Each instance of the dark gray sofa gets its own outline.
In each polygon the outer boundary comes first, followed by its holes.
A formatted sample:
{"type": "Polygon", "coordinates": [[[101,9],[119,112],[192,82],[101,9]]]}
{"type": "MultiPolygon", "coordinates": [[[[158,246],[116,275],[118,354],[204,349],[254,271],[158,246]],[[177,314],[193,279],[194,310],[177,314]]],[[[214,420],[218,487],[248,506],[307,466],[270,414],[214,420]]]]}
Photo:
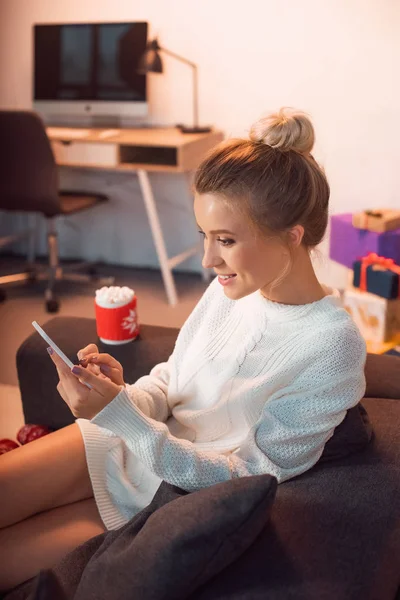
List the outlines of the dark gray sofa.
{"type": "MultiPolygon", "coordinates": [[[[357,433],[353,438],[350,414],[347,428],[338,429],[333,438],[337,442],[343,435],[345,452],[340,452],[341,445],[330,444],[328,451],[314,468],[301,476],[279,485],[269,518],[260,535],[242,555],[189,596],[198,600],[228,599],[315,600],[391,600],[400,596],[400,358],[378,356],[367,359],[367,396],[363,401],[373,429],[373,438],[368,444],[357,433]]],[[[20,347],[17,357],[17,367],[26,421],[58,428],[73,422],[73,418],[56,391],[57,377],[54,367],[46,353],[46,343],[34,332],[20,347]]],[[[149,371],[152,366],[168,357],[173,348],[178,330],[143,325],[141,339],[125,346],[102,346],[101,350],[112,354],[124,365],[125,379],[129,384],[149,371]]],[[[46,324],[44,328],[75,363],[77,349],[97,340],[94,320],[56,317],[46,324]]]]}

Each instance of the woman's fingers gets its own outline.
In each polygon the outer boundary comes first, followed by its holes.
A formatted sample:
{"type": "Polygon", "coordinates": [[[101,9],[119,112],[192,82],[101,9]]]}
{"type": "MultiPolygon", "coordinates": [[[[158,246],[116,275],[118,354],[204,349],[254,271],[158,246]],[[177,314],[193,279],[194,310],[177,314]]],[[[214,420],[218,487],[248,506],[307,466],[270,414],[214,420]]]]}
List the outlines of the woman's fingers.
{"type": "Polygon", "coordinates": [[[59,355],[50,348],[47,349],[51,359],[55,365],[57,370],[60,377],[64,374],[68,374],[70,370],[68,366],[66,364],[59,356],[59,355]]]}
{"type": "Polygon", "coordinates": [[[109,367],[108,365],[100,365],[100,367],[101,373],[108,377],[112,382],[118,385],[125,385],[123,374],[119,369],[109,367]]]}
{"type": "Polygon", "coordinates": [[[122,385],[117,385],[101,372],[98,365],[90,364],[85,368],[81,366],[74,365],[71,370],[55,352],[49,352],[51,358],[57,369],[60,379],[57,389],[63,399],[69,407],[74,416],[83,418],[90,419],[99,412],[110,402],[116,397],[122,388],[122,385]],[[98,370],[98,373],[93,371],[98,370]]]}
{"type": "Polygon", "coordinates": [[[87,369],[83,367],[79,366],[74,366],[71,371],[79,380],[81,383],[85,383],[89,385],[91,390],[92,389],[102,396],[107,396],[111,393],[116,391],[116,387],[111,381],[107,381],[107,379],[101,378],[87,369]]]}
{"type": "Polygon", "coordinates": [[[111,381],[111,379],[109,377],[102,373],[101,373],[97,376],[103,379],[105,379],[109,381],[111,381]]]}
{"type": "Polygon", "coordinates": [[[99,352],[97,347],[95,344],[91,343],[84,348],[78,351],[77,355],[78,359],[79,360],[83,359],[89,354],[97,353],[99,352]]]}
{"type": "Polygon", "coordinates": [[[86,363],[86,367],[84,363],[79,363],[81,364],[91,372],[97,375],[100,375],[101,371],[99,365],[94,364],[90,363],[86,363]]]}
{"type": "Polygon", "coordinates": [[[112,368],[116,368],[122,370],[122,364],[109,354],[105,353],[92,352],[94,353],[88,353],[83,360],[87,362],[93,363],[101,365],[101,364],[106,365],[112,368]]]}
{"type": "Polygon", "coordinates": [[[95,353],[87,355],[84,361],[80,361],[81,365],[88,368],[95,367],[117,385],[124,385],[123,368],[121,364],[112,356],[106,353],[95,353]]]}
{"type": "MultiPolygon", "coordinates": [[[[110,368],[106,368],[108,369],[103,371],[103,365],[99,365],[95,363],[84,361],[79,361],[81,366],[82,366],[87,369],[91,372],[100,377],[103,378],[111,380],[112,378],[110,379],[109,374],[110,368]]],[[[116,383],[120,383],[117,380],[116,383]]]]}

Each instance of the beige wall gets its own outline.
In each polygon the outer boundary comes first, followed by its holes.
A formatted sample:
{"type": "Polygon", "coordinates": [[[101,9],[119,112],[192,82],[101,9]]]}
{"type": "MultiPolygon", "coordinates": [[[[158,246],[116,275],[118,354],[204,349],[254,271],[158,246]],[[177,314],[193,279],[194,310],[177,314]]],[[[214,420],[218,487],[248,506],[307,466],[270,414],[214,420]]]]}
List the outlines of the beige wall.
{"type": "MultiPolygon", "coordinates": [[[[400,62],[400,3],[395,0],[234,0],[95,0],[0,0],[0,107],[30,107],[32,74],[31,29],[34,22],[109,20],[147,20],[163,45],[199,63],[200,77],[200,115],[202,123],[211,123],[225,130],[228,135],[245,135],[252,121],[265,111],[285,105],[295,106],[307,110],[314,118],[318,142],[315,154],[325,167],[332,187],[332,212],[342,212],[367,207],[400,205],[399,130],[400,88],[398,69],[400,62]]],[[[162,76],[152,76],[150,82],[151,115],[154,122],[171,123],[189,121],[191,116],[190,73],[186,67],[166,58],[166,73],[162,76]]],[[[326,262],[323,267],[326,279],[336,285],[343,282],[344,270],[326,262]]]]}

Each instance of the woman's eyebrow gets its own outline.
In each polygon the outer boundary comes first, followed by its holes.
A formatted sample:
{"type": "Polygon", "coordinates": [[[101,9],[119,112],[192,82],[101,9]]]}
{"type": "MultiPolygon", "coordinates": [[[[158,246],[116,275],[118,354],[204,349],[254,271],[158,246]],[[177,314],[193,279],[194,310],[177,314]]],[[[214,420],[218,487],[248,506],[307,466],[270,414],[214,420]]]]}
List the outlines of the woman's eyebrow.
{"type": "MultiPolygon", "coordinates": [[[[235,235],[234,233],[228,230],[222,229],[218,229],[220,230],[213,230],[208,233],[213,234],[219,234],[223,233],[226,234],[235,235]]],[[[197,227],[202,230],[202,229],[197,223],[197,227]]]]}

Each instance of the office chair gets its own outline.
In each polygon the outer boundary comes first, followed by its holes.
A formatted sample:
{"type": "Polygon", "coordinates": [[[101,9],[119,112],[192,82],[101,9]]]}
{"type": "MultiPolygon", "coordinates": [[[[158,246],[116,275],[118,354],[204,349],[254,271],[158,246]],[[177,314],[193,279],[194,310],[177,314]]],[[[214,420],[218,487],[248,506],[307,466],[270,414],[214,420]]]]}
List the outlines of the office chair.
{"type": "MultiPolygon", "coordinates": [[[[97,278],[94,266],[86,262],[68,265],[59,265],[56,220],[58,216],[70,215],[96,207],[100,203],[108,200],[107,196],[97,193],[60,191],[58,187],[58,172],[51,146],[41,119],[34,112],[22,111],[0,111],[0,138],[6,150],[0,161],[0,210],[36,213],[40,213],[46,217],[49,258],[47,273],[48,284],[45,293],[46,312],[58,312],[59,302],[54,293],[55,281],[61,279],[95,281],[110,285],[114,278],[97,278]],[[87,270],[89,275],[72,275],[66,271],[87,270]]],[[[28,262],[26,272],[0,277],[0,285],[16,281],[27,280],[33,281],[42,277],[40,267],[28,262]]],[[[0,238],[0,247],[16,241],[24,235],[30,236],[30,249],[29,256],[33,255],[33,240],[35,231],[30,231],[0,238]]],[[[4,290],[0,290],[0,302],[6,298],[4,290]]]]}

